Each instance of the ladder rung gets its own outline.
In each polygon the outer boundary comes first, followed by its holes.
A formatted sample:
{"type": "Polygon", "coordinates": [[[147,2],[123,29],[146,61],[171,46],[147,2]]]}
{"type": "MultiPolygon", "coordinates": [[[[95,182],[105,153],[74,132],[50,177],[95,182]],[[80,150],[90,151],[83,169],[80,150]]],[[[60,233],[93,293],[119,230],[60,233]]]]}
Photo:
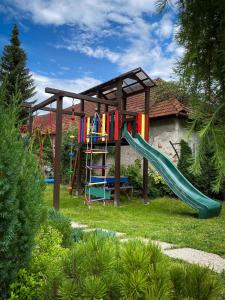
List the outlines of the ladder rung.
{"type": "Polygon", "coordinates": [[[96,132],[92,132],[90,133],[88,134],[90,135],[94,135],[92,134],[96,135],[103,136],[108,136],[108,134],[106,133],[96,132]]]}
{"type": "Polygon", "coordinates": [[[92,202],[103,201],[109,200],[110,199],[102,198],[92,198],[88,199],[88,202],[92,202]]]}
{"type": "Polygon", "coordinates": [[[108,183],[106,181],[103,181],[99,182],[90,182],[86,185],[88,186],[97,185],[102,185],[108,183]]]}
{"type": "Polygon", "coordinates": [[[107,151],[97,151],[89,150],[84,152],[87,154],[106,154],[109,152],[107,151]]]}
{"type": "Polygon", "coordinates": [[[105,169],[109,167],[107,166],[103,166],[93,165],[91,166],[87,166],[88,169],[105,169]]]}
{"type": "Polygon", "coordinates": [[[100,135],[102,136],[98,135],[92,135],[88,134],[87,136],[86,134],[86,138],[106,138],[109,136],[107,135],[100,135]]]}

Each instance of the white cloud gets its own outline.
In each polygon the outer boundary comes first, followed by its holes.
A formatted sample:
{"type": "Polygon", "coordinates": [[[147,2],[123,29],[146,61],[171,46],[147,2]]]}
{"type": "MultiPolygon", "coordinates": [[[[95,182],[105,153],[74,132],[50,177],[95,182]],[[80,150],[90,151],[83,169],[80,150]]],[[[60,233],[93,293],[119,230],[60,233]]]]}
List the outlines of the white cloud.
{"type": "MultiPolygon", "coordinates": [[[[52,95],[50,94],[46,94],[45,92],[45,88],[48,87],[75,92],[79,93],[89,88],[98,84],[100,84],[100,81],[92,77],[86,77],[71,79],[66,79],[54,78],[46,76],[41,75],[37,73],[33,73],[33,78],[35,82],[37,94],[30,100],[32,100],[36,99],[38,103],[46,99],[52,95]]],[[[72,100],[67,98],[64,98],[64,107],[68,107],[72,104],[72,100]]]]}
{"type": "Polygon", "coordinates": [[[170,78],[173,73],[172,67],[177,58],[183,53],[183,49],[177,46],[174,37],[175,32],[177,28],[174,23],[173,14],[169,11],[157,21],[151,22],[151,15],[155,14],[155,0],[89,0],[31,0],[5,0],[9,8],[18,10],[23,12],[23,16],[30,18],[36,23],[44,25],[67,25],[67,34],[63,36],[57,47],[64,48],[71,51],[79,52],[90,57],[98,59],[105,59],[118,66],[119,71],[123,71],[140,66],[144,68],[152,76],[161,76],[165,78],[170,78]],[[114,43],[107,44],[106,38],[110,38],[114,43]],[[123,40],[124,48],[120,49],[120,41],[123,40]],[[168,44],[166,48],[163,44],[166,40],[168,44]]]}
{"type": "Polygon", "coordinates": [[[5,0],[6,4],[10,5],[9,8],[14,7],[27,13],[32,18],[35,23],[42,24],[60,25],[67,24],[77,24],[89,27],[98,27],[102,28],[112,17],[114,15],[114,20],[123,23],[127,20],[127,17],[134,17],[139,16],[143,13],[149,13],[155,11],[155,5],[153,0],[143,0],[139,1],[133,0],[104,0],[106,1],[98,0],[60,0],[62,1],[54,0],[32,0],[34,1],[26,0],[5,0]]]}
{"type": "Polygon", "coordinates": [[[72,69],[71,68],[66,66],[59,66],[60,69],[64,71],[68,71],[72,69]]]}
{"type": "MultiPolygon", "coordinates": [[[[169,79],[173,76],[173,66],[177,59],[182,53],[183,49],[177,46],[174,37],[176,27],[173,23],[171,14],[167,14],[158,22],[150,23],[140,16],[132,18],[132,23],[124,23],[123,26],[120,26],[119,37],[124,39],[128,45],[123,49],[113,50],[109,48],[98,45],[98,41],[95,40],[95,34],[90,32],[79,36],[79,42],[76,33],[68,43],[64,43],[63,47],[73,51],[78,51],[90,57],[101,59],[106,59],[115,64],[119,67],[119,71],[123,72],[139,66],[143,68],[153,77],[162,77],[165,79],[169,79]],[[166,49],[163,50],[162,41],[167,39],[171,42],[166,49]]],[[[97,34],[102,35],[102,32],[97,34]]]]}
{"type": "Polygon", "coordinates": [[[89,46],[86,46],[81,43],[76,45],[76,43],[65,46],[57,46],[60,48],[66,48],[67,50],[74,51],[78,51],[90,57],[99,58],[99,59],[104,58],[105,58],[112,62],[112,63],[116,63],[120,57],[120,53],[117,53],[106,48],[102,47],[93,48],[89,46]]]}
{"type": "Polygon", "coordinates": [[[171,16],[169,14],[165,14],[162,18],[159,25],[157,32],[160,38],[164,39],[165,38],[170,38],[172,36],[174,29],[174,25],[172,21],[171,16]]]}

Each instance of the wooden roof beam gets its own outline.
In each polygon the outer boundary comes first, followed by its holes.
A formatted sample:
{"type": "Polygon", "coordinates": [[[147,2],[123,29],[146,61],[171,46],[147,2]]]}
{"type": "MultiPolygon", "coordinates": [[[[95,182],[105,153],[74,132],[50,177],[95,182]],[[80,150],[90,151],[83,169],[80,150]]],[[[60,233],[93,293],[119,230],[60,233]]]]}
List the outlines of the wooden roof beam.
{"type": "Polygon", "coordinates": [[[112,106],[116,106],[118,105],[117,101],[112,101],[100,98],[88,96],[88,95],[79,94],[67,91],[60,90],[47,87],[46,86],[45,91],[46,93],[57,94],[61,94],[59,95],[63,96],[76,99],[87,101],[95,103],[106,104],[112,106]]]}
{"type": "Polygon", "coordinates": [[[121,112],[122,115],[135,116],[137,116],[137,112],[134,112],[123,110],[121,112]]]}
{"type": "Polygon", "coordinates": [[[41,109],[42,108],[56,101],[59,96],[60,96],[62,95],[58,93],[54,95],[38,104],[36,104],[36,105],[32,107],[32,112],[34,112],[41,109]]]}
{"type": "MultiPolygon", "coordinates": [[[[78,112],[74,111],[74,112],[66,110],[65,108],[62,112],[64,115],[71,115],[80,116],[84,116],[85,114],[78,112]]],[[[41,110],[50,112],[54,112],[55,114],[56,110],[57,109],[48,107],[44,107],[39,110],[41,110]]]]}

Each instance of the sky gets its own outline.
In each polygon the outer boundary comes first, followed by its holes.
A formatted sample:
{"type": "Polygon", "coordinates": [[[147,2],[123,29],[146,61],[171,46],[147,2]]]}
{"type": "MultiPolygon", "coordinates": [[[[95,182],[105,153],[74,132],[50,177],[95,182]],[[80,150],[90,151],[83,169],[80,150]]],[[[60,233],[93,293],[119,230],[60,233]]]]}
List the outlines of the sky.
{"type": "Polygon", "coordinates": [[[175,63],[183,53],[183,48],[176,43],[175,36],[178,29],[176,18],[176,7],[172,4],[163,14],[159,14],[156,10],[155,0],[19,0],[1,0],[0,5],[0,54],[8,42],[13,24],[19,24],[21,45],[28,55],[27,65],[33,75],[37,92],[34,98],[40,101],[49,97],[44,91],[45,86],[77,92],[82,91],[137,67],[142,67],[153,79],[158,77],[168,80],[176,78],[173,70],[175,63]]]}

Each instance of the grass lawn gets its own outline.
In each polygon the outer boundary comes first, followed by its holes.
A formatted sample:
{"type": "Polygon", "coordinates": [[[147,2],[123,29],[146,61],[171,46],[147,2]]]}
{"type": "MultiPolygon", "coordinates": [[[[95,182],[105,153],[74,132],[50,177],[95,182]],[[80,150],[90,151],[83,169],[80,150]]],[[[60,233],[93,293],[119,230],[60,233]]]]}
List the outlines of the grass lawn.
{"type": "MultiPolygon", "coordinates": [[[[129,200],[125,198],[121,200],[121,206],[117,209],[111,204],[104,206],[99,203],[94,203],[90,209],[84,204],[82,197],[75,197],[68,195],[65,187],[62,187],[60,208],[63,213],[71,217],[74,220],[86,224],[91,227],[98,227],[115,231],[124,232],[129,236],[135,236],[146,237],[162,241],[174,243],[179,246],[185,247],[189,247],[215,253],[225,257],[225,203],[223,203],[223,207],[221,215],[216,218],[203,220],[197,219],[194,211],[179,200],[171,198],[158,198],[151,201],[149,205],[144,205],[136,198],[129,200]]],[[[52,208],[52,187],[49,186],[45,192],[45,201],[48,206],[52,208]]]]}

